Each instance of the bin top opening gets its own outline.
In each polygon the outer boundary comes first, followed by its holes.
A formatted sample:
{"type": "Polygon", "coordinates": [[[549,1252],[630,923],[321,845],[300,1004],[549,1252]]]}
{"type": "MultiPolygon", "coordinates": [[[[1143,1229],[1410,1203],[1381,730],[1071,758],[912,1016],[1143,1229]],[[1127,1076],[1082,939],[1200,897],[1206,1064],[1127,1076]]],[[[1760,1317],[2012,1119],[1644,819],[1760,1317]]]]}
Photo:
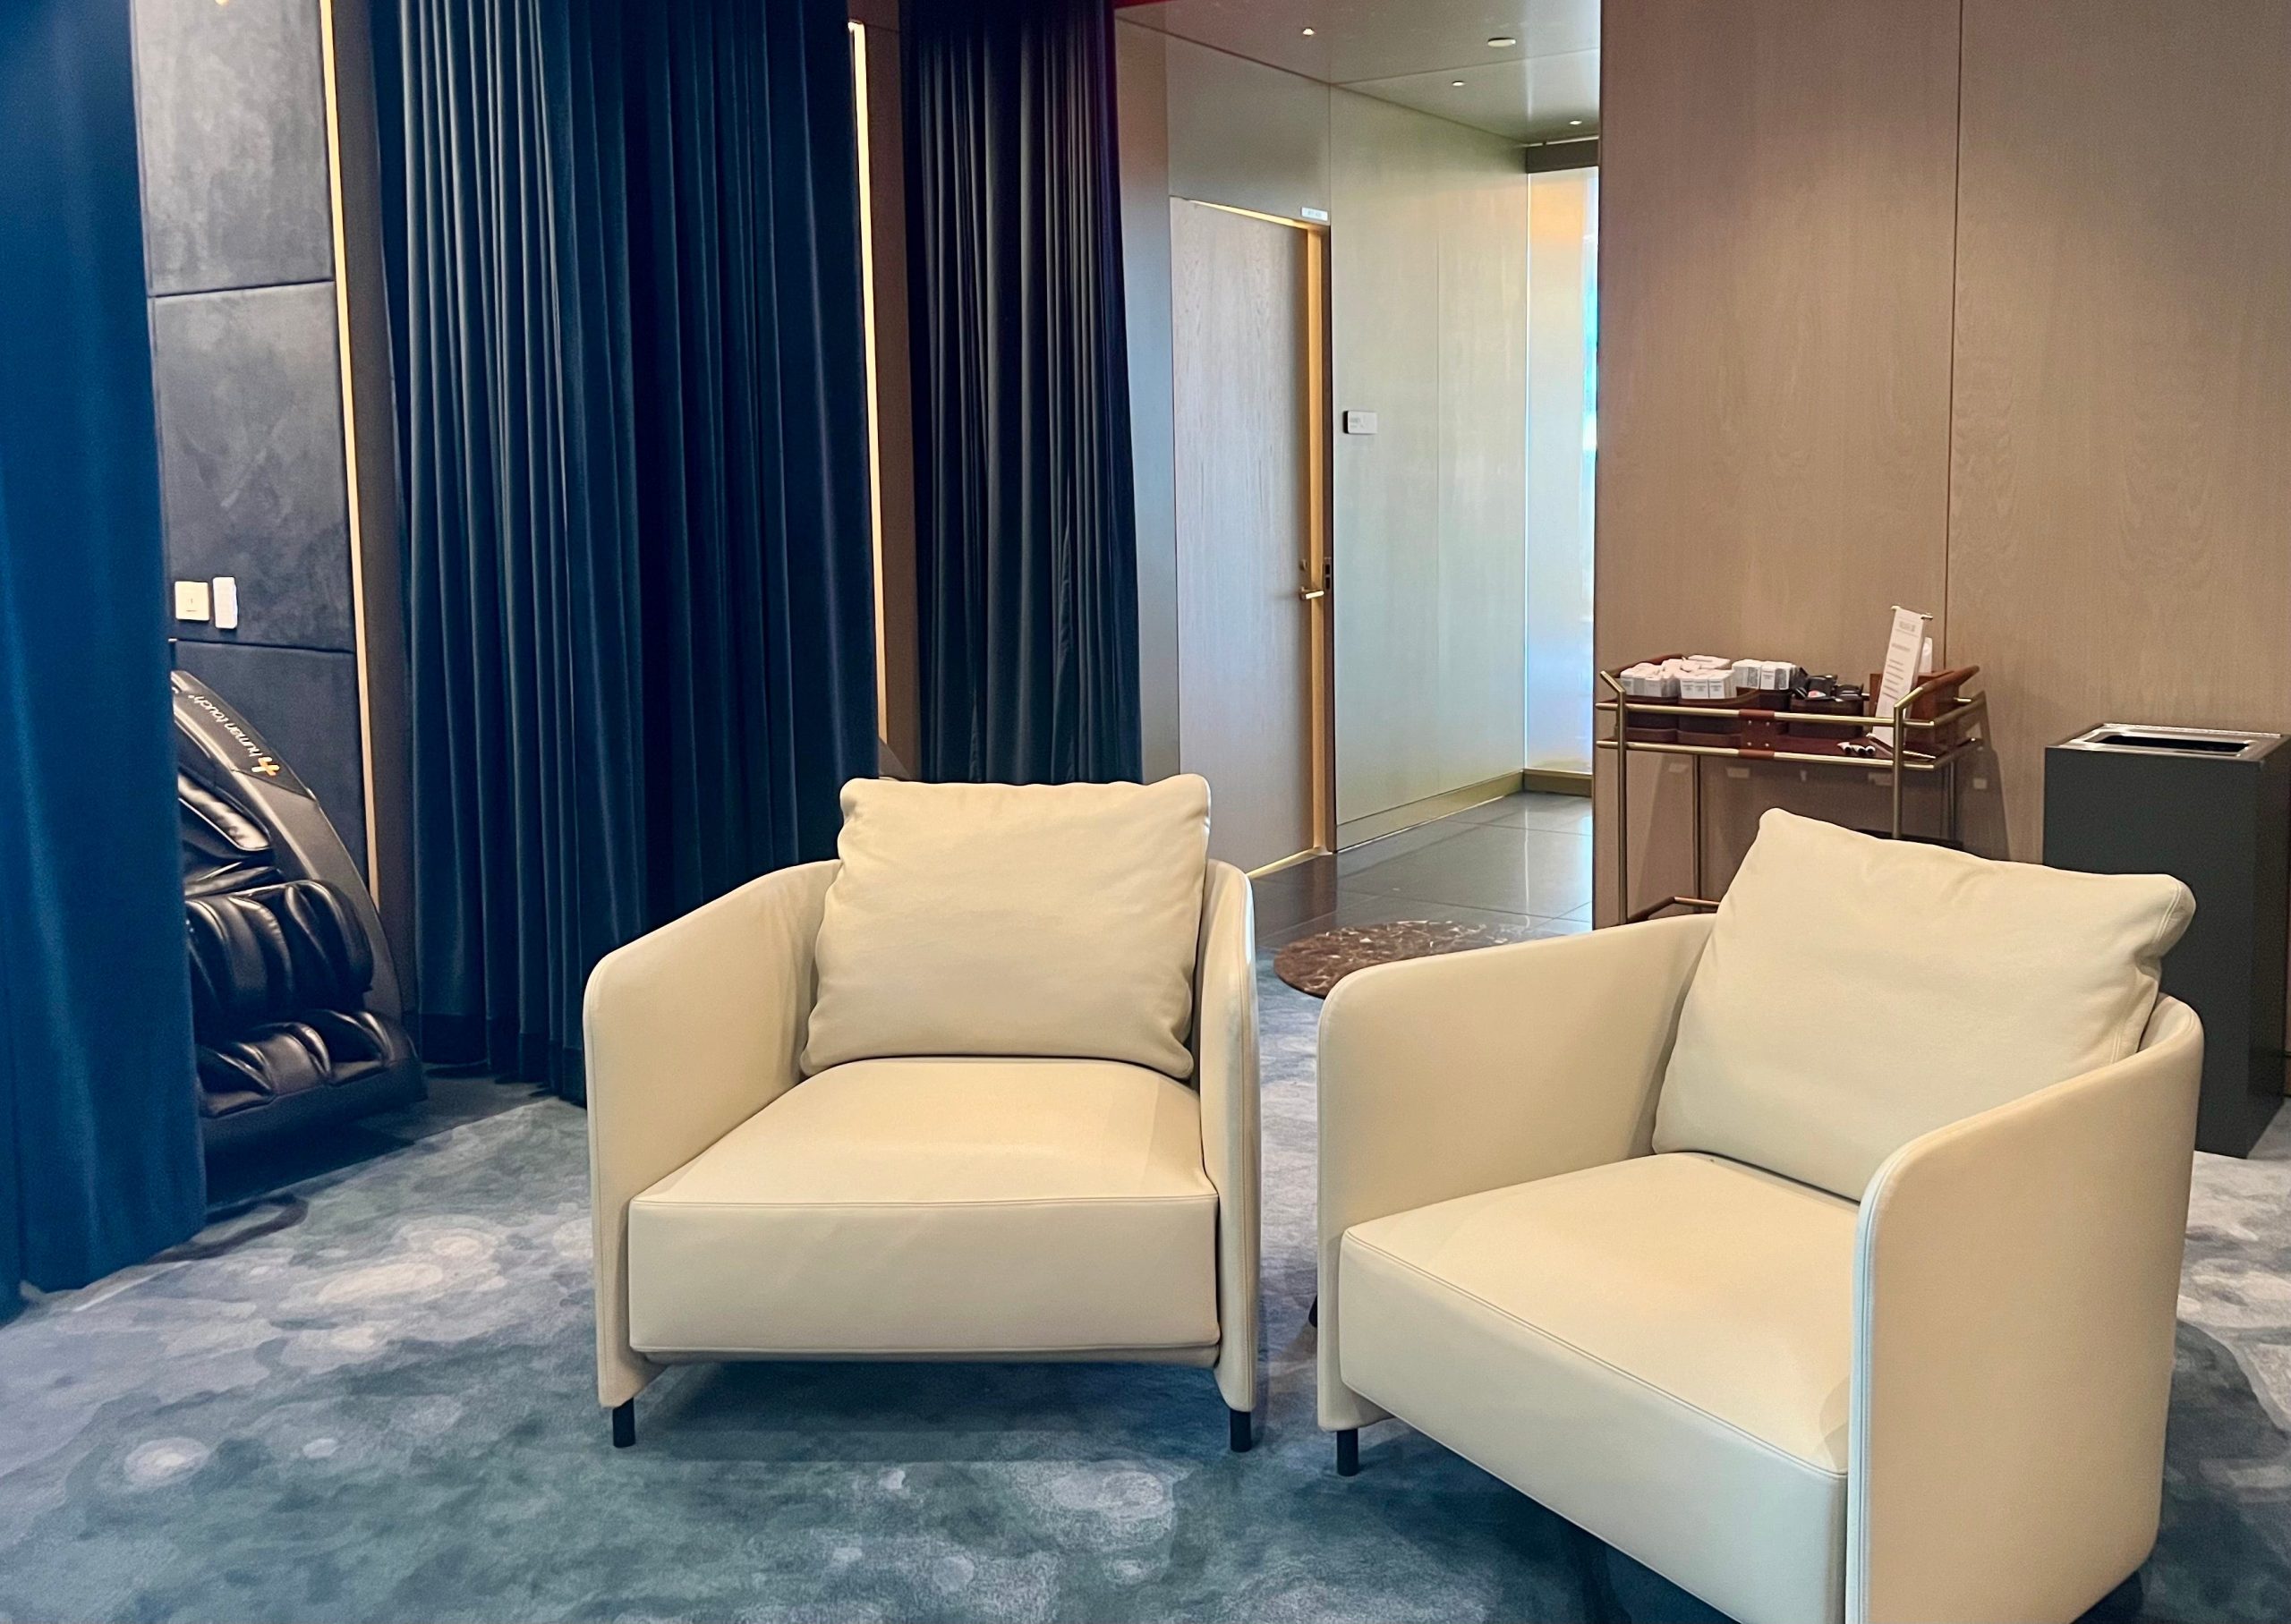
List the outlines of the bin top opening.
{"type": "Polygon", "coordinates": [[[2132,752],[2221,759],[2254,758],[2266,754],[2282,741],[2284,735],[2275,733],[2113,722],[2096,727],[2064,743],[2062,747],[2116,753],[2132,752]]]}

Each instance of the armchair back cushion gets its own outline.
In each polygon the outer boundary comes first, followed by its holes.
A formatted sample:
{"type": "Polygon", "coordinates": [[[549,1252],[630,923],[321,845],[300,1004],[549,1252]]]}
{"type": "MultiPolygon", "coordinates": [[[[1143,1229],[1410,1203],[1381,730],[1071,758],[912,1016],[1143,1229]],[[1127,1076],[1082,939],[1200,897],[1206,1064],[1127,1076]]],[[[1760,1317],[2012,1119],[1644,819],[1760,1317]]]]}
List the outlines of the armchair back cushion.
{"type": "Polygon", "coordinates": [[[1184,1079],[1193,1069],[1188,1045],[1207,854],[1209,788],[1201,777],[1186,774],[1152,785],[1006,786],[855,780],[844,786],[839,871],[827,894],[816,955],[818,985],[803,1063],[807,1075],[856,1060],[903,1056],[992,1055],[1119,1060],[1184,1079]]]}
{"type": "Polygon", "coordinates": [[[1688,991],[1661,1095],[1654,1142],[1657,1151],[1708,1151],[1856,1200],[1893,1151],[1927,1132],[2128,1056],[2138,1048],[2157,995],[2161,959],[2188,925],[2194,904],[2186,886],[2168,876],[2088,874],[1983,859],[1924,844],[1882,840],[1776,810],[1764,813],[1757,838],[1724,900],[1688,991]]]}

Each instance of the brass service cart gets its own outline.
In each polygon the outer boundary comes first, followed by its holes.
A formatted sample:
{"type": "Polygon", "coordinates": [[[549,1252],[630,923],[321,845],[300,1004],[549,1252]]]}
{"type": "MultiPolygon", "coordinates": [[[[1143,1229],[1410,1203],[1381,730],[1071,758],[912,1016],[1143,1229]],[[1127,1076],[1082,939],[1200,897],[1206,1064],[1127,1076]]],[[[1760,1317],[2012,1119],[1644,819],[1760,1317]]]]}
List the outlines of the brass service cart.
{"type": "Polygon", "coordinates": [[[1903,838],[1904,789],[1909,773],[1944,773],[1942,839],[1956,838],[1959,762],[1987,742],[1987,695],[1959,692],[1979,667],[1972,667],[1926,677],[1884,716],[1688,704],[1633,697],[1626,693],[1616,672],[1602,669],[1598,677],[1610,696],[1597,702],[1596,711],[1613,719],[1612,735],[1595,738],[1596,748],[1616,753],[1616,868],[1619,899],[1627,909],[1630,894],[1630,760],[1640,752],[1692,758],[1693,894],[1669,897],[1627,914],[1625,923],[1636,923],[1674,906],[1708,911],[1717,904],[1705,896],[1703,761],[1710,759],[1767,761],[1890,775],[1890,838],[1903,838]],[[1736,731],[1753,727],[1776,735],[1772,744],[1695,744],[1681,730],[1676,741],[1633,740],[1631,731],[1665,732],[1682,728],[1690,718],[1695,723],[1733,722],[1736,731]],[[1889,743],[1870,736],[1875,729],[1891,727],[1889,743]],[[1857,738],[1869,747],[1861,752],[1851,752],[1857,738]]]}

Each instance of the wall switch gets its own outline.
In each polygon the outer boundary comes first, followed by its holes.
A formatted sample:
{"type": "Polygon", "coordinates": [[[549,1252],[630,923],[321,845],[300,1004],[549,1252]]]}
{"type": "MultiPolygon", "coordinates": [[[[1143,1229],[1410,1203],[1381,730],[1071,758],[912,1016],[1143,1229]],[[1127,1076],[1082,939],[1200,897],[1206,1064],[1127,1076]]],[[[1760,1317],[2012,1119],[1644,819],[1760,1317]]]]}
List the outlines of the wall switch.
{"type": "Polygon", "coordinates": [[[235,576],[226,575],[212,578],[212,604],[213,624],[218,630],[234,630],[239,625],[239,598],[235,576]]]}
{"type": "Polygon", "coordinates": [[[174,584],[175,616],[178,621],[204,623],[209,620],[211,599],[209,582],[200,580],[178,580],[174,584]]]}
{"type": "Polygon", "coordinates": [[[1375,435],[1377,431],[1377,413],[1371,411],[1347,410],[1343,414],[1343,432],[1354,435],[1375,435]]]}

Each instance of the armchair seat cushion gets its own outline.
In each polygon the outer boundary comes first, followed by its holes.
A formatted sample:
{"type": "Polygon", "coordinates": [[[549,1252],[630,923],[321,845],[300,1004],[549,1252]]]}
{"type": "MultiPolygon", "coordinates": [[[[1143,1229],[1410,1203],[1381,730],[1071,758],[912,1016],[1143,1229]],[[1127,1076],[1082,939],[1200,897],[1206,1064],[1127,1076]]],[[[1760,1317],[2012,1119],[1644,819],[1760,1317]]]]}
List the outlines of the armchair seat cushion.
{"type": "Polygon", "coordinates": [[[1455,1199],[1357,1225],[1344,1234],[1340,1256],[1343,1383],[1745,1623],[1836,1620],[1843,1593],[1856,1205],[1816,1189],[1708,1155],[1684,1153],[1642,1158],[1455,1199]]]}
{"type": "Polygon", "coordinates": [[[1192,1089],[1156,1071],[1111,1061],[949,1058],[863,1060],[830,1068],[799,1084],[630,1203],[628,1221],[630,1342],[639,1351],[667,1356],[1011,1356],[1211,1348],[1217,1343],[1217,1194],[1205,1171],[1198,1101],[1192,1089]]]}

